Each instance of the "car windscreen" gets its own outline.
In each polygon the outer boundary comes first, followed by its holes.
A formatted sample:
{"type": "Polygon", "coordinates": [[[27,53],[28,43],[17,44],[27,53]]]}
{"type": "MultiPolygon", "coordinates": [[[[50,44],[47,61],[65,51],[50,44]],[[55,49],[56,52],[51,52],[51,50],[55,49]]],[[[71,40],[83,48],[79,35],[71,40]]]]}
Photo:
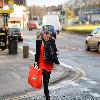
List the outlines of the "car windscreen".
{"type": "Polygon", "coordinates": [[[98,33],[100,33],[100,28],[97,28],[96,31],[98,33]]]}
{"type": "Polygon", "coordinates": [[[54,27],[50,25],[47,25],[43,26],[43,28],[54,29],[54,27]]]}
{"type": "Polygon", "coordinates": [[[20,32],[20,29],[18,28],[8,28],[8,30],[10,33],[15,32],[20,32]]]}

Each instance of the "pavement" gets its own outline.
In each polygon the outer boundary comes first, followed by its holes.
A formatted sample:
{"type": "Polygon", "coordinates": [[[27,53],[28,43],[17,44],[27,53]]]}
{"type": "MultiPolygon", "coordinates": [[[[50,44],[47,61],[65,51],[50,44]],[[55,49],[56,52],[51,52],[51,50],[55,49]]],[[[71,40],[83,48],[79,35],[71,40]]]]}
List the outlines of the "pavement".
{"type": "MultiPolygon", "coordinates": [[[[4,100],[8,99],[9,100],[9,98],[13,98],[20,95],[24,95],[28,93],[29,92],[35,91],[27,82],[27,78],[29,69],[29,65],[34,63],[34,56],[30,54],[29,53],[29,58],[23,58],[23,50],[18,48],[18,54],[8,54],[8,50],[2,51],[0,49],[0,100],[4,100]]],[[[55,83],[60,80],[64,78],[65,77],[69,76],[70,72],[69,73],[69,69],[68,69],[63,66],[59,65],[60,66],[55,65],[54,68],[54,69],[51,74],[51,77],[49,85],[55,83]]],[[[19,100],[18,98],[17,100],[19,100]]]]}

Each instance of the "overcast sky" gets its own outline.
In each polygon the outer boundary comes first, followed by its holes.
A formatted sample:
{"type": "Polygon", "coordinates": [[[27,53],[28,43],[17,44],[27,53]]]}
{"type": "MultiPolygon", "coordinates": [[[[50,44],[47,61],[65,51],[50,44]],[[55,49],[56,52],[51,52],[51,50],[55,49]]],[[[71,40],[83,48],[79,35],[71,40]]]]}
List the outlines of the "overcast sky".
{"type": "Polygon", "coordinates": [[[67,0],[27,0],[27,4],[30,6],[34,4],[37,5],[38,5],[45,6],[43,5],[47,6],[56,5],[65,3],[67,0]]]}

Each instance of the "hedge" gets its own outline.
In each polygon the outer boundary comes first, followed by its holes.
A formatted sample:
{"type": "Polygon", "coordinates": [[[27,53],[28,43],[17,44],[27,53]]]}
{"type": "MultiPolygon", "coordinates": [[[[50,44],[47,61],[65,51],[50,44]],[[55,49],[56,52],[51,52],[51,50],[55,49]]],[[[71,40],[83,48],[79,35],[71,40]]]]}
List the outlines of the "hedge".
{"type": "Polygon", "coordinates": [[[93,25],[85,25],[83,26],[67,26],[63,27],[64,30],[77,33],[86,34],[90,33],[91,31],[98,27],[100,27],[100,25],[95,26],[93,25]]]}

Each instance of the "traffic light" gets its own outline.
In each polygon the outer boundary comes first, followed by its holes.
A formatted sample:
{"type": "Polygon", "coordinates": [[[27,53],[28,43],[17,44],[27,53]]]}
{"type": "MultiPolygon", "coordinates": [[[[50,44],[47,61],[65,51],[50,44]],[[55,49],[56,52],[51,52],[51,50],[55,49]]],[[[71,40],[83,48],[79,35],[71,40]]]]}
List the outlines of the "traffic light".
{"type": "Polygon", "coordinates": [[[65,11],[63,9],[61,12],[60,10],[60,15],[65,15],[65,11]]]}

